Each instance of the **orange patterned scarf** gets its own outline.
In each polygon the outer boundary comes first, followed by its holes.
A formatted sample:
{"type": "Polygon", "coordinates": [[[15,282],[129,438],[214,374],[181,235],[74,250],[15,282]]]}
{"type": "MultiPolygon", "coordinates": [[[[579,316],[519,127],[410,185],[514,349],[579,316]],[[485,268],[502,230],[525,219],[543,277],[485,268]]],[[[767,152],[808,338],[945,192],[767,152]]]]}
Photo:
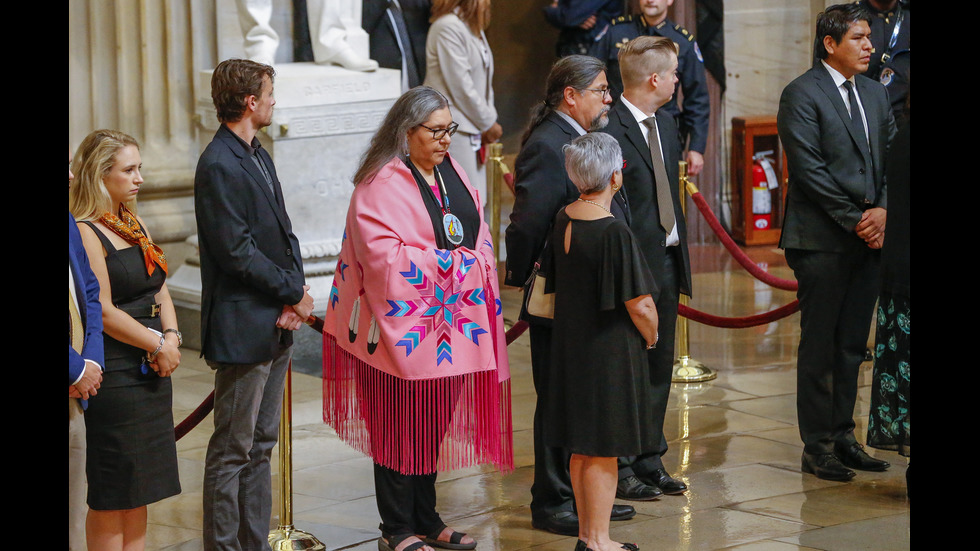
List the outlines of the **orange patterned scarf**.
{"type": "Polygon", "coordinates": [[[152,275],[157,265],[167,274],[167,261],[163,250],[157,245],[151,242],[137,220],[136,216],[123,205],[120,205],[119,217],[107,212],[100,218],[100,222],[129,243],[139,246],[143,253],[148,275],[152,275]]]}

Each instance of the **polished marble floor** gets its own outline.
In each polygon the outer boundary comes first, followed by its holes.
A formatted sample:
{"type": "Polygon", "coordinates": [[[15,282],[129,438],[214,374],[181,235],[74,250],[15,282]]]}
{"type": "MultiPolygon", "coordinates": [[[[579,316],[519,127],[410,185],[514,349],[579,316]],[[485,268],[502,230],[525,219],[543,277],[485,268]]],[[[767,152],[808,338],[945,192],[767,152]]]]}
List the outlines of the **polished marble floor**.
{"type": "MultiPolygon", "coordinates": [[[[910,548],[910,507],[905,491],[905,458],[871,449],[872,454],[893,464],[886,473],[861,473],[850,483],[828,482],[800,473],[800,445],[795,410],[795,364],[799,314],[765,326],[734,331],[690,324],[691,355],[719,372],[716,380],[700,384],[674,385],[665,431],[671,447],[664,461],[673,474],[689,483],[689,493],[636,504],[638,514],[632,521],[613,523],[613,538],[637,543],[644,549],[731,549],[759,551],[881,549],[910,548]]],[[[296,372],[293,377],[293,510],[295,527],[311,532],[330,549],[375,550],[378,532],[371,461],[343,444],[321,420],[321,380],[317,377],[296,372]]],[[[530,371],[527,335],[509,346],[512,367],[516,470],[506,476],[482,467],[440,474],[437,486],[440,510],[447,523],[476,537],[480,550],[573,550],[576,539],[531,529],[529,507],[533,463],[531,433],[534,393],[530,371]]],[[[148,548],[187,551],[201,550],[201,512],[203,463],[212,421],[210,417],[178,443],[182,494],[149,507],[148,548]]],[[[793,300],[793,293],[769,288],[744,272],[719,245],[692,247],[695,295],[691,307],[724,316],[741,316],[768,311],[793,300]]],[[[213,376],[195,351],[185,350],[181,367],[174,376],[176,421],[182,420],[213,388],[213,376]]],[[[753,259],[778,276],[792,278],[781,254],[770,247],[749,249],[753,259]]],[[[856,417],[860,441],[866,428],[871,365],[863,364],[856,417]]],[[[504,291],[505,313],[514,316],[519,298],[516,291],[504,291]]]]}

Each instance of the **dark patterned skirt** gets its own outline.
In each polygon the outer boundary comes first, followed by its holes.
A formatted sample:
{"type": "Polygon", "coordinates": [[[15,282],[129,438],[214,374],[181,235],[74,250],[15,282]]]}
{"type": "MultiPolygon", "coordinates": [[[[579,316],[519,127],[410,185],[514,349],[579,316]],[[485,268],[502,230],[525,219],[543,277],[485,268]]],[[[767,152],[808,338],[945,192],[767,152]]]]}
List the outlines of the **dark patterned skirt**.
{"type": "Polygon", "coordinates": [[[879,299],[877,319],[876,346],[867,442],[869,446],[879,449],[896,451],[905,457],[910,455],[910,298],[883,292],[879,299]]]}

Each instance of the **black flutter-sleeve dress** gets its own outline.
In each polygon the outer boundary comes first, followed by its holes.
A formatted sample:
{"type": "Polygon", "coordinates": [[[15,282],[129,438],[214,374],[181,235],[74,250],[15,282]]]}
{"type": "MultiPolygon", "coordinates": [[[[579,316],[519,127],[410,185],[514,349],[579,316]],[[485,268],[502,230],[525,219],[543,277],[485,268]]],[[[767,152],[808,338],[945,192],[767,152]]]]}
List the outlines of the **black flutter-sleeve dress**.
{"type": "Polygon", "coordinates": [[[551,239],[554,256],[548,285],[556,292],[551,374],[555,391],[546,407],[545,441],[548,445],[564,447],[577,454],[606,457],[636,455],[657,447],[654,436],[658,434],[653,422],[648,362],[644,339],[631,320],[624,302],[654,292],[656,285],[631,232],[623,221],[610,217],[594,220],[573,220],[562,209],[557,215],[551,239]],[[571,224],[571,240],[568,252],[564,251],[564,237],[567,224],[571,224]]]}

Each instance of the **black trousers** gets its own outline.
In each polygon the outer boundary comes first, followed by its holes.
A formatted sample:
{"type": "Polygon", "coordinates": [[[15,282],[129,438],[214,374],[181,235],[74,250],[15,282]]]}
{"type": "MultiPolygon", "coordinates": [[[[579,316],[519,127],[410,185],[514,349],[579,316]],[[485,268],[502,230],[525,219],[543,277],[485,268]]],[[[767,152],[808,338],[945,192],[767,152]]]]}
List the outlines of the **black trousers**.
{"type": "Polygon", "coordinates": [[[650,414],[654,416],[654,425],[661,434],[653,436],[652,440],[661,442],[658,447],[635,457],[621,457],[618,461],[620,479],[635,475],[643,476],[663,467],[662,456],[668,448],[663,429],[670,389],[674,362],[676,323],[679,300],[679,276],[680,264],[678,247],[667,247],[662,279],[657,282],[660,287],[660,295],[656,302],[659,321],[658,329],[659,339],[656,348],[648,351],[648,357],[650,373],[650,391],[652,395],[654,407],[650,414]]]}
{"type": "Polygon", "coordinates": [[[406,475],[375,463],[374,468],[374,475],[378,509],[382,520],[382,532],[388,535],[405,535],[412,534],[429,535],[441,528],[444,524],[436,510],[436,494],[435,485],[437,474],[406,475]]]}
{"type": "Polygon", "coordinates": [[[537,397],[533,423],[533,442],[535,463],[533,484],[531,488],[532,500],[530,506],[533,518],[542,518],[551,516],[557,513],[574,510],[574,498],[570,480],[569,465],[570,453],[565,448],[545,446],[544,441],[544,432],[543,419],[546,410],[549,393],[553,390],[549,380],[551,355],[552,331],[551,327],[532,323],[530,327],[532,375],[537,397]]]}
{"type": "Polygon", "coordinates": [[[833,453],[834,442],[846,445],[855,443],[853,417],[856,398],[859,367],[864,358],[879,281],[879,252],[862,245],[850,252],[838,253],[792,249],[786,249],[786,258],[799,283],[798,297],[801,311],[801,338],[798,351],[797,372],[798,376],[797,395],[798,419],[805,452],[815,454],[833,453]]]}
{"type": "MultiPolygon", "coordinates": [[[[436,472],[414,475],[407,475],[375,463],[374,472],[377,505],[382,521],[382,533],[389,535],[430,535],[445,526],[436,510],[436,472]]],[[[372,446],[384,446],[400,455],[408,453],[423,453],[437,459],[440,444],[448,431],[460,390],[453,392],[443,389],[437,400],[425,396],[424,381],[404,382],[409,388],[406,404],[425,404],[424,408],[401,410],[403,405],[393,401],[382,414],[384,418],[392,420],[403,418],[416,433],[408,440],[398,440],[397,435],[373,434],[379,441],[372,441],[372,446]],[[403,449],[406,445],[422,446],[427,449],[403,449]]],[[[368,383],[358,380],[362,392],[368,392],[368,383]]]]}

